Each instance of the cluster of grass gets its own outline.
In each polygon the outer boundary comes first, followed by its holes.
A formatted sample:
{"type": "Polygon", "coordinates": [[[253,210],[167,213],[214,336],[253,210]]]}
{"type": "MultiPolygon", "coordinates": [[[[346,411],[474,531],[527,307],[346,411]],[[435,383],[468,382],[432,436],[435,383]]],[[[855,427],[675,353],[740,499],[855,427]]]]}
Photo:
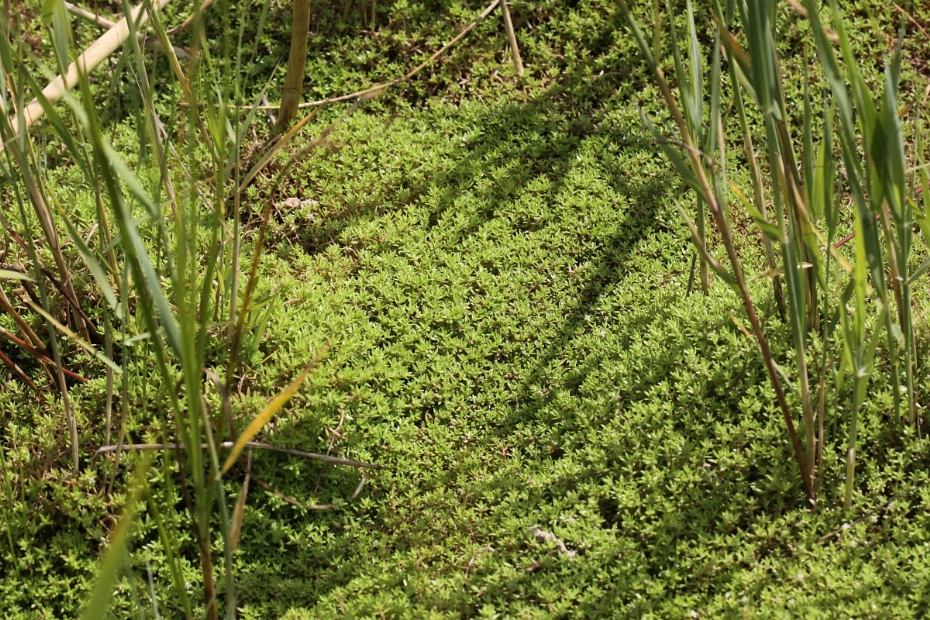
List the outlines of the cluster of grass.
{"type": "MultiPolygon", "coordinates": [[[[242,200],[247,250],[265,199],[275,201],[232,408],[242,426],[331,340],[331,350],[285,411],[263,429],[274,445],[336,454],[387,466],[369,474],[355,499],[362,473],[267,451],[252,456],[253,480],[234,561],[239,617],[648,617],[791,616],[922,617],[929,609],[927,441],[889,431],[893,399],[888,374],[877,369],[861,417],[855,513],[840,512],[845,483],[842,402],[831,416],[819,509],[808,507],[757,346],[747,335],[739,299],[723,286],[687,296],[693,250],[676,207],[685,193],[640,121],[635,103],[658,115],[657,96],[614,7],[597,1],[512,5],[529,75],[515,79],[498,22],[489,19],[435,71],[364,106],[346,118],[314,157],[295,162],[282,187],[260,178],[242,200]]],[[[79,612],[91,588],[98,556],[130,491],[126,470],[99,456],[73,474],[61,400],[37,396],[11,377],[0,394],[0,606],[6,617],[70,617],[79,612]]],[[[435,48],[480,6],[397,2],[378,5],[376,27],[362,26],[355,6],[320,9],[308,67],[308,98],[325,97],[395,77],[435,48]]],[[[111,612],[117,617],[181,616],[156,516],[173,531],[179,565],[195,599],[202,582],[198,545],[175,485],[177,462],[167,453],[146,471],[156,512],[141,507],[111,612]]],[[[137,442],[164,438],[168,391],[144,341],[123,366],[128,433],[137,442]]],[[[63,341],[66,364],[91,378],[69,390],[83,447],[102,444],[108,385],[98,362],[63,341]]],[[[60,161],[50,147],[47,182],[74,207],[74,220],[89,231],[96,206],[79,169],[60,161]]],[[[262,85],[284,50],[286,10],[271,2],[247,68],[262,85]]],[[[764,326],[778,360],[792,360],[791,334],[770,300],[760,306],[764,326]]],[[[860,2],[849,29],[894,33],[895,14],[883,4],[860,2]]],[[[922,95],[918,56],[928,48],[915,37],[905,40],[904,89],[922,95]]],[[[112,119],[111,136],[133,164],[138,118],[112,119]]],[[[738,224],[748,263],[759,274],[766,268],[749,221],[738,224]]],[[[861,38],[855,48],[879,71],[888,46],[861,38]]],[[[316,135],[346,108],[327,108],[304,132],[316,135]]],[[[215,338],[204,353],[211,367],[226,362],[222,338],[215,338]]],[[[243,480],[240,471],[224,483],[230,506],[243,480]]],[[[43,377],[28,354],[10,351],[38,381],[43,377]]],[[[758,299],[772,296],[767,279],[749,283],[758,299]]],[[[78,289],[93,291],[92,277],[76,269],[78,289]]],[[[166,90],[159,104],[171,111],[178,94],[166,90]]],[[[205,402],[218,409],[220,396],[206,388],[205,402]]],[[[918,294],[916,315],[924,321],[926,300],[918,294]]],[[[282,167],[300,144],[271,165],[282,167]]]]}
{"type": "Polygon", "coordinates": [[[694,18],[693,2],[686,2],[687,35],[678,30],[672,17],[666,22],[655,8],[652,44],[648,42],[626,2],[620,4],[677,129],[670,139],[646,119],[676,171],[697,196],[696,217],[682,211],[697,249],[702,291],[709,290],[711,270],[738,293],[769,374],[808,496],[816,502],[821,480],[827,402],[850,391],[845,509],[851,506],[854,486],[859,411],[866,398],[880,335],[886,335],[887,368],[893,388],[894,419],[919,430],[915,323],[913,319],[912,286],[930,262],[916,266],[921,252],[913,252],[914,223],[926,234],[928,202],[919,197],[929,178],[922,165],[909,169],[909,159],[923,163],[919,128],[914,149],[906,149],[899,108],[903,30],[886,64],[879,96],[872,93],[850,45],[838,3],[830,2],[831,32],[820,16],[821,7],[811,2],[792,7],[808,19],[819,62],[815,79],[808,65],[801,70],[805,81],[800,102],[787,98],[778,45],[777,13],[775,3],[713,3],[713,60],[704,60],[694,18]],[[792,371],[787,375],[773,356],[746,279],[744,260],[736,246],[731,213],[734,196],[739,207],[761,230],[775,298],[782,317],[790,324],[795,353],[792,371]],[[741,191],[728,174],[728,122],[736,116],[751,182],[741,191]],[[668,28],[677,85],[671,87],[661,67],[661,31],[668,28]],[[707,220],[719,235],[727,259],[717,259],[707,247],[707,220]],[[792,414],[785,387],[793,380],[800,398],[799,415],[792,414]],[[837,243],[840,218],[852,216],[854,232],[837,243]],[[811,96],[812,86],[827,91],[819,118],[811,96]],[[764,140],[753,137],[752,116],[763,129],[764,140]],[[710,73],[710,97],[705,96],[704,74],[710,73]],[[734,26],[745,31],[744,42],[734,35],[734,26]],[[812,344],[822,349],[821,360],[811,353],[812,344]],[[844,168],[837,180],[837,154],[844,168]],[[839,249],[852,240],[854,252],[839,249]],[[729,98],[735,114],[725,110],[729,98]],[[722,83],[726,68],[730,84],[722,83]]]}

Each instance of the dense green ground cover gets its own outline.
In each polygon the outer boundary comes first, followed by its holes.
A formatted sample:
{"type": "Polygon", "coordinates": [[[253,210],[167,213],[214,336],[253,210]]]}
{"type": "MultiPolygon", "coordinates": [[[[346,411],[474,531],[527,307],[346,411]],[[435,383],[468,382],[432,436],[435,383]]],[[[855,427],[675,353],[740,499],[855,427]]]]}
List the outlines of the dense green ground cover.
{"type": "MultiPolygon", "coordinates": [[[[927,488],[928,441],[887,437],[891,398],[885,378],[878,372],[864,414],[855,512],[841,514],[843,433],[835,432],[820,507],[807,506],[756,346],[745,334],[739,301],[719,283],[708,296],[687,293],[692,251],[674,204],[688,198],[640,124],[635,102],[653,110],[655,98],[611,5],[591,2],[514,5],[530,75],[523,82],[513,76],[496,20],[486,23],[438,70],[348,116],[313,160],[298,162],[277,202],[269,249],[262,264],[259,328],[250,336],[236,412],[243,420],[290,379],[327,337],[334,346],[306,386],[264,433],[275,444],[385,464],[350,502],[360,474],[268,452],[254,455],[254,474],[302,507],[253,484],[236,562],[241,614],[243,618],[416,617],[923,617],[930,612],[930,492],[927,488]],[[307,510],[306,504],[331,504],[332,510],[307,510]]],[[[0,530],[0,605],[5,617],[54,618],[74,615],[87,593],[97,553],[124,496],[103,494],[109,465],[97,460],[76,480],[68,468],[59,405],[9,381],[0,400],[4,465],[0,530]]],[[[394,17],[376,34],[346,28],[311,41],[310,96],[327,96],[399,74],[420,44],[428,48],[472,13],[455,4],[426,14],[397,2],[383,9],[394,17]]],[[[146,598],[152,572],[161,615],[174,618],[160,544],[147,513],[138,523],[133,569],[118,592],[118,617],[146,598]]],[[[161,386],[137,380],[155,372],[143,365],[128,369],[140,387],[130,415],[134,439],[157,439],[161,386]]],[[[73,391],[86,446],[99,445],[104,382],[99,378],[73,391]]],[[[855,24],[893,34],[894,13],[863,1],[855,24]]],[[[909,42],[905,84],[919,95],[927,44],[909,42]]],[[[780,356],[790,355],[786,327],[764,306],[766,327],[780,356]]],[[[75,185],[75,206],[89,210],[73,168],[53,171],[60,186],[75,185]]],[[[194,583],[197,578],[196,547],[180,526],[179,544],[194,583]]],[[[861,53],[880,61],[886,42],[862,40],[861,53]]],[[[114,129],[129,144],[133,133],[130,118],[114,129]]],[[[346,109],[327,109],[309,135],[346,109]]],[[[742,241],[750,249],[759,234],[746,225],[742,241]]],[[[256,202],[267,188],[260,181],[248,198],[256,202]]],[[[827,418],[841,429],[842,413],[827,418]]]]}

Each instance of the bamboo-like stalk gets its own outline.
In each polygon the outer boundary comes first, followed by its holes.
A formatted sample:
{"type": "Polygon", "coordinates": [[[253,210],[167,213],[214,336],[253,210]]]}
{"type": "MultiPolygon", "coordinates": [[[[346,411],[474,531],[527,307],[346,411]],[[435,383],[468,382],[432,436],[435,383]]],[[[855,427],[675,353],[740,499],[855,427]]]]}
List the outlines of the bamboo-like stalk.
{"type": "Polygon", "coordinates": [[[282,93],[282,101],[276,124],[276,132],[284,132],[290,124],[296,114],[300,101],[307,60],[307,41],[309,33],[310,15],[310,6],[311,0],[293,0],[293,13],[292,28],[289,57],[284,87],[282,93]]]}
{"type": "Polygon", "coordinates": [[[507,0],[501,0],[500,4],[502,11],[509,44],[512,54],[515,67],[519,76],[524,75],[524,68],[521,57],[507,0]]]}

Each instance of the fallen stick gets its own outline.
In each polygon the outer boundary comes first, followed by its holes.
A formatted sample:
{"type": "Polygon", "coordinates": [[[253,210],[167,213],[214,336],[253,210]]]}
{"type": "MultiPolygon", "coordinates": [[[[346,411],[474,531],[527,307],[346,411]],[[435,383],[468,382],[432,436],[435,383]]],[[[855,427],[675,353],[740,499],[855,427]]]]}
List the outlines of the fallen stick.
{"type": "MultiPolygon", "coordinates": [[[[792,10],[803,18],[808,18],[808,14],[807,9],[796,0],[787,0],[787,3],[792,10]]],[[[839,37],[836,32],[828,28],[823,28],[823,32],[832,43],[839,43],[839,37]]]]}
{"type": "MultiPolygon", "coordinates": [[[[117,23],[75,5],[65,2],[65,6],[66,10],[74,15],[99,26],[106,29],[112,29],[117,23]]],[[[148,50],[162,53],[166,53],[165,47],[157,37],[146,37],[141,33],[137,33],[137,40],[148,50]]],[[[187,48],[172,46],[176,56],[180,59],[185,59],[191,57],[191,51],[187,48]]]]}
{"type": "MultiPolygon", "coordinates": [[[[124,17],[86,49],[75,61],[70,64],[66,72],[56,78],[43,89],[42,95],[51,105],[61,99],[65,92],[73,88],[78,82],[80,74],[88,75],[109,56],[123,45],[130,35],[128,19],[124,17]]],[[[37,97],[20,112],[24,118],[24,125],[27,130],[43,116],[45,110],[37,97]]],[[[149,20],[143,4],[131,9],[130,16],[137,28],[149,20]]],[[[168,4],[171,0],[155,0],[153,6],[156,11],[161,9],[168,4]]],[[[16,114],[9,120],[16,136],[19,129],[16,114]]],[[[0,144],[1,152],[4,144],[0,144]]]]}
{"type": "Polygon", "coordinates": [[[554,542],[559,553],[568,557],[574,557],[578,554],[576,551],[568,549],[564,542],[551,533],[541,529],[537,526],[531,526],[529,530],[536,538],[542,542],[554,542]]]}
{"type": "MultiPolygon", "coordinates": [[[[319,460],[335,464],[367,469],[388,469],[384,466],[331,456],[302,451],[290,448],[283,448],[260,442],[246,442],[244,447],[255,449],[274,451],[297,456],[313,460],[319,460]]],[[[159,443],[155,444],[138,444],[110,445],[101,447],[95,452],[95,456],[101,454],[120,451],[179,450],[184,450],[184,445],[173,443],[159,443]]],[[[234,447],[234,442],[228,441],[217,444],[217,447],[230,448],[234,447]]],[[[208,448],[207,444],[201,444],[201,448],[208,448]]]]}

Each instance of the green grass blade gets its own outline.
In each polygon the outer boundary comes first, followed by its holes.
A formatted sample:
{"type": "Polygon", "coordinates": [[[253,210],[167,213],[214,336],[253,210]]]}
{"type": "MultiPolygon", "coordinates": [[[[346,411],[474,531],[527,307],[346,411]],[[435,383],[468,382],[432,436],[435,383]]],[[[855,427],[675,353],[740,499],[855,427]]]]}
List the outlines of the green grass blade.
{"type": "Polygon", "coordinates": [[[816,163],[814,167],[814,175],[811,192],[812,200],[820,203],[827,227],[827,235],[828,245],[832,246],[839,220],[839,209],[834,194],[836,171],[836,167],[833,154],[833,131],[832,120],[833,110],[825,99],[823,106],[823,139],[818,147],[816,163]]]}
{"type": "MultiPolygon", "coordinates": [[[[704,96],[703,87],[704,83],[703,60],[698,39],[694,16],[692,0],[687,0],[686,5],[688,20],[690,80],[689,79],[692,119],[691,131],[699,141],[703,120],[703,102],[704,96]]],[[[712,85],[720,86],[712,81],[712,85]]]]}
{"type": "Polygon", "coordinates": [[[45,26],[50,27],[52,43],[59,69],[59,73],[63,73],[70,63],[71,34],[68,16],[63,0],[43,0],[41,14],[42,21],[45,26]]]}
{"type": "Polygon", "coordinates": [[[130,494],[116,528],[110,538],[88,601],[81,614],[82,620],[97,620],[108,617],[109,604],[129,547],[129,537],[139,504],[147,488],[146,475],[150,466],[150,459],[144,457],[137,465],[130,488],[130,494]]]}
{"type": "MultiPolygon", "coordinates": [[[[834,28],[837,34],[842,55],[847,74],[847,79],[853,94],[858,114],[860,131],[866,145],[870,144],[877,115],[874,101],[869,91],[868,85],[859,69],[857,59],[851,47],[849,36],[845,32],[842,15],[836,0],[830,0],[831,12],[833,16],[834,28]]],[[[826,37],[822,29],[816,30],[821,36],[826,37]]]]}
{"type": "Polygon", "coordinates": [[[775,3],[771,0],[756,0],[748,3],[745,24],[749,53],[753,64],[750,78],[753,84],[757,101],[764,115],[773,115],[777,119],[782,119],[782,111],[777,95],[778,91],[775,61],[775,44],[773,35],[775,31],[774,18],[775,3]]]}
{"type": "Polygon", "coordinates": [[[117,373],[122,373],[122,368],[114,362],[103,353],[77,335],[69,328],[60,322],[40,306],[27,298],[26,302],[35,312],[39,314],[53,325],[58,330],[64,333],[83,349],[98,360],[113,370],[117,373]]]}
{"type": "Polygon", "coordinates": [[[753,202],[748,199],[736,183],[730,182],[729,186],[732,192],[737,198],[739,202],[747,211],[766,238],[776,242],[780,241],[781,235],[777,226],[768,220],[766,216],[760,212],[753,202]]]}
{"type": "Polygon", "coordinates": [[[112,286],[103,268],[72,223],[56,199],[55,204],[64,223],[71,239],[77,248],[85,265],[92,275],[97,284],[98,288],[112,311],[117,318],[122,319],[122,310],[112,286]]]}
{"type": "MultiPolygon", "coordinates": [[[[918,165],[917,170],[920,192],[919,201],[914,216],[919,226],[920,232],[926,247],[930,248],[930,174],[925,160],[923,135],[922,110],[917,113],[918,120],[915,133],[916,155],[918,165]]],[[[913,274],[910,279],[914,278],[913,274]]]]}
{"type": "MultiPolygon", "coordinates": [[[[818,52],[821,67],[833,94],[834,102],[840,120],[838,127],[844,150],[855,153],[856,149],[855,128],[852,103],[847,90],[845,78],[841,70],[831,42],[824,31],[824,26],[820,20],[819,13],[820,8],[815,0],[804,0],[804,5],[808,12],[808,17],[811,23],[811,30],[818,52]]],[[[849,162],[854,165],[849,171],[850,183],[859,183],[862,176],[861,167],[858,158],[851,158],[849,162]]]]}
{"type": "Polygon", "coordinates": [[[4,269],[0,269],[0,279],[18,280],[19,281],[36,282],[33,278],[24,273],[17,271],[10,270],[4,269]]]}

